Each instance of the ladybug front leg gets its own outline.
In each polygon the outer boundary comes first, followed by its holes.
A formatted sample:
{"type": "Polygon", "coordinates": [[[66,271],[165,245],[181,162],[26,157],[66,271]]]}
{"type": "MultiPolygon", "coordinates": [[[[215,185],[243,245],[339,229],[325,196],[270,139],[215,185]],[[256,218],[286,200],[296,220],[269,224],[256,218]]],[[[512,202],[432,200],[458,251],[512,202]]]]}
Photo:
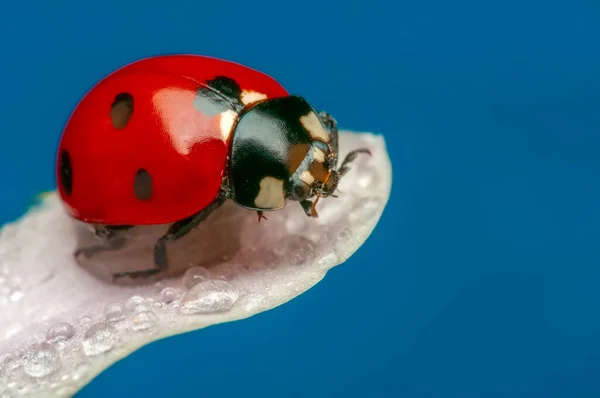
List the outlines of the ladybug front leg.
{"type": "Polygon", "coordinates": [[[167,242],[177,240],[185,236],[196,227],[204,220],[215,210],[221,206],[225,201],[224,197],[220,196],[208,206],[199,212],[185,219],[178,221],[171,225],[166,234],[157,240],[154,247],[154,262],[155,268],[140,271],[124,272],[112,275],[116,279],[127,276],[131,278],[148,277],[159,273],[167,269],[169,264],[166,246],[167,242]]]}

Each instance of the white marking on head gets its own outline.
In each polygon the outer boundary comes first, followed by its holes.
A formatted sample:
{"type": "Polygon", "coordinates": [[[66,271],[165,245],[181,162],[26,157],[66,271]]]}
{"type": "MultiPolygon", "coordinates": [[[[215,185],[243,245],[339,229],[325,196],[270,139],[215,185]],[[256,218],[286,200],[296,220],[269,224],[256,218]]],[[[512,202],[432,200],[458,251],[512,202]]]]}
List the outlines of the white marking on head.
{"type": "Polygon", "coordinates": [[[231,134],[233,125],[237,116],[236,112],[232,110],[228,110],[220,114],[219,126],[221,135],[225,142],[227,142],[231,134]]]}
{"type": "Polygon", "coordinates": [[[318,117],[315,113],[311,111],[310,113],[300,118],[300,121],[303,126],[309,133],[313,139],[319,139],[325,142],[329,142],[329,135],[318,117]]]}
{"type": "Polygon", "coordinates": [[[241,101],[246,105],[262,100],[266,99],[268,95],[254,91],[249,91],[243,90],[241,96],[241,101]]]}
{"type": "Polygon", "coordinates": [[[308,171],[303,171],[300,175],[299,177],[300,179],[301,180],[310,186],[314,183],[315,179],[313,175],[308,171]]]}
{"type": "Polygon", "coordinates": [[[314,148],[313,149],[313,157],[314,161],[321,163],[324,163],[325,161],[325,153],[320,149],[316,147],[314,148]]]}
{"type": "Polygon", "coordinates": [[[267,209],[279,209],[285,205],[285,200],[283,187],[284,181],[268,176],[262,179],[260,183],[260,190],[254,202],[258,208],[267,209]]]}

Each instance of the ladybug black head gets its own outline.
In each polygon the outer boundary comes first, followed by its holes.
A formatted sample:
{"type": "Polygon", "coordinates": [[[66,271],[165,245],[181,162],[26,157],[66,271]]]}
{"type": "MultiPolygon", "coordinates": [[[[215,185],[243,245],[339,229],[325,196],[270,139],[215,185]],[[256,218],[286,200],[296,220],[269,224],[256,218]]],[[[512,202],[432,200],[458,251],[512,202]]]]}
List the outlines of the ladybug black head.
{"type": "Polygon", "coordinates": [[[233,133],[229,172],[229,180],[232,199],[238,204],[244,207],[257,210],[276,210],[285,206],[287,199],[301,202],[306,209],[308,199],[316,195],[327,196],[334,192],[339,178],[334,169],[336,165],[337,135],[333,137],[331,132],[327,130],[321,118],[303,98],[298,96],[290,96],[262,101],[241,113],[233,133]]]}

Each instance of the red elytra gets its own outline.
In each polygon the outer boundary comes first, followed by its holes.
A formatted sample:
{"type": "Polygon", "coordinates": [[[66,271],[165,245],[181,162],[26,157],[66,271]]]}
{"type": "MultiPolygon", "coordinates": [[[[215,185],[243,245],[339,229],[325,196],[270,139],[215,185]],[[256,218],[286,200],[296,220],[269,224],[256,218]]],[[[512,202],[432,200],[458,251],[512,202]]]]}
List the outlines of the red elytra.
{"type": "MultiPolygon", "coordinates": [[[[197,55],[168,55],[143,59],[121,68],[108,75],[92,88],[78,104],[67,123],[59,145],[59,153],[67,152],[70,156],[70,193],[66,192],[64,184],[58,184],[58,191],[68,212],[72,217],[88,223],[111,225],[135,225],[168,223],[183,219],[201,210],[212,202],[219,192],[226,167],[230,135],[226,131],[227,122],[222,114],[212,116],[204,114],[194,107],[198,86],[217,76],[232,76],[243,91],[260,93],[266,98],[275,98],[290,95],[281,85],[266,74],[233,62],[197,55]],[[111,117],[111,105],[118,93],[129,93],[133,98],[133,111],[124,128],[116,128],[111,117]],[[133,179],[142,164],[152,177],[152,196],[147,200],[139,200],[132,192],[133,179]]],[[[57,177],[61,178],[60,162],[57,162],[57,177]]]]}

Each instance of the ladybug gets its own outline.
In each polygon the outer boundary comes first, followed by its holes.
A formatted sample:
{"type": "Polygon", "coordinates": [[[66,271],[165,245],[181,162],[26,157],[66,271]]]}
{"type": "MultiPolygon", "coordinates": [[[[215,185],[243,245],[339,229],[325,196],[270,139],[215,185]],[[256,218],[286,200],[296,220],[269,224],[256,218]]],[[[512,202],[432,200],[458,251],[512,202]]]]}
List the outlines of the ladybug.
{"type": "Polygon", "coordinates": [[[122,232],[135,226],[153,224],[171,224],[166,234],[158,239],[154,248],[154,267],[148,270],[115,274],[114,278],[151,276],[168,268],[167,243],[184,236],[228,200],[257,213],[259,223],[265,212],[283,209],[288,200],[298,202],[307,216],[318,217],[315,207],[320,197],[334,196],[340,179],[349,169],[349,163],[360,153],[371,154],[363,147],[350,152],[338,168],[338,132],[335,120],[328,113],[315,111],[303,97],[289,94],[280,84],[266,74],[233,62],[204,56],[183,54],[157,56],[139,60],[118,69],[102,79],[81,99],[67,121],[57,149],[56,172],[59,196],[68,215],[91,226],[104,243],[79,249],[74,254],[89,256],[98,251],[117,250],[125,244],[122,232]]]}

